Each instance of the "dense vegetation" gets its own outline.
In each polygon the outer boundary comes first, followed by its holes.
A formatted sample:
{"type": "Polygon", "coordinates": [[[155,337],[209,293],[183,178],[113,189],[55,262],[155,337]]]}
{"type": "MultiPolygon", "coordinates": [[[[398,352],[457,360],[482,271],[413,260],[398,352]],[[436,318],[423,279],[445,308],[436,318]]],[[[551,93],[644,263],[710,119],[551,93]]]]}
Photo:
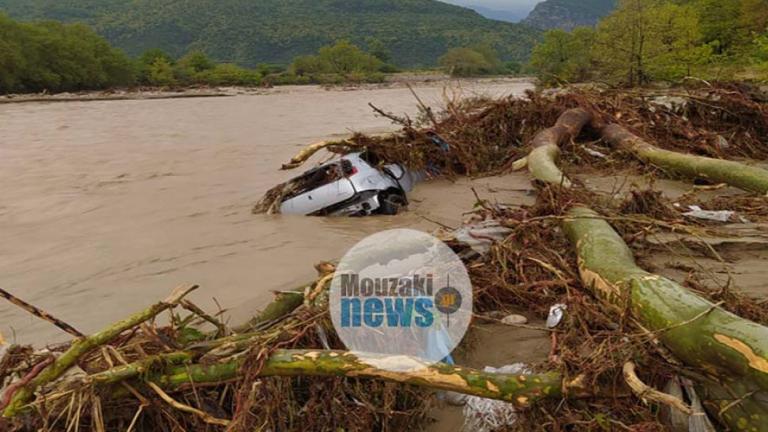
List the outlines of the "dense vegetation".
{"type": "Polygon", "coordinates": [[[0,8],[18,19],[55,19],[67,22],[77,21],[87,23],[116,46],[135,56],[151,48],[160,48],[175,58],[194,50],[202,51],[215,60],[252,67],[259,63],[276,63],[287,65],[296,57],[317,52],[321,47],[345,39],[367,51],[372,51],[371,41],[379,41],[391,54],[392,63],[400,67],[431,66],[450,48],[483,44],[491,46],[503,60],[526,60],[540,33],[526,26],[489,20],[471,10],[431,0],[135,0],[0,0],[0,8]]]}
{"type": "Polygon", "coordinates": [[[520,72],[521,66],[520,62],[512,61],[502,63],[497,54],[490,46],[484,45],[477,45],[472,47],[465,47],[453,48],[449,50],[439,59],[439,63],[442,68],[451,75],[463,77],[485,75],[516,74],[520,72]]]}
{"type": "Polygon", "coordinates": [[[348,82],[381,82],[385,73],[397,70],[389,62],[390,54],[383,45],[374,40],[369,40],[370,53],[344,40],[321,48],[317,54],[296,58],[290,68],[264,64],[251,69],[228,63],[216,63],[200,50],[193,50],[177,59],[157,48],[148,50],[132,60],[121,51],[110,46],[108,42],[84,24],[64,24],[52,21],[19,23],[0,13],[0,93],[31,92],[54,92],[101,89],[142,85],[153,86],[188,86],[199,85],[222,86],[251,86],[275,84],[335,83],[348,82]]]}
{"type": "Polygon", "coordinates": [[[287,73],[275,76],[274,80],[280,83],[306,83],[310,82],[321,83],[330,83],[343,81],[364,82],[375,82],[382,81],[384,77],[383,72],[392,71],[396,69],[387,63],[390,57],[388,51],[379,44],[371,44],[378,48],[369,54],[346,40],[342,40],[333,45],[322,47],[316,55],[298,56],[292,63],[287,73]]]}
{"type": "Polygon", "coordinates": [[[0,92],[57,91],[67,91],[81,89],[93,89],[132,84],[135,79],[133,63],[121,52],[113,48],[103,39],[83,24],[65,25],[56,22],[18,23],[0,13],[0,92]]]}
{"type": "Polygon", "coordinates": [[[610,14],[616,7],[617,0],[546,0],[536,5],[534,9],[523,22],[533,27],[546,30],[559,28],[565,30],[571,30],[576,27],[581,26],[592,26],[598,22],[598,20],[610,14]]]}
{"type": "Polygon", "coordinates": [[[601,80],[622,85],[636,85],[658,80],[678,80],[690,76],[705,79],[730,79],[737,78],[768,79],[768,0],[621,0],[619,8],[599,23],[596,29],[583,27],[568,33],[561,30],[552,30],[545,35],[544,41],[535,48],[530,65],[544,82],[601,80]]]}

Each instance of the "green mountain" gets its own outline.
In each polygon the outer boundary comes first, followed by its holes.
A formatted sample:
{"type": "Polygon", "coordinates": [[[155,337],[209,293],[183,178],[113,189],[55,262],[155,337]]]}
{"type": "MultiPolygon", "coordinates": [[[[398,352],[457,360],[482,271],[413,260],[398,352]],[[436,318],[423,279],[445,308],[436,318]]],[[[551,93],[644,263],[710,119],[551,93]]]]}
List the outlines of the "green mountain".
{"type": "Polygon", "coordinates": [[[391,53],[394,63],[405,67],[434,65],[436,61],[448,48],[481,44],[489,45],[496,49],[504,60],[525,60],[541,32],[527,26],[490,20],[471,10],[432,0],[0,0],[0,8],[16,19],[47,19],[86,22],[113,44],[134,56],[150,48],[160,48],[177,57],[193,49],[201,49],[214,59],[249,66],[264,62],[288,64],[295,56],[313,53],[320,47],[339,39],[347,39],[364,48],[375,40],[382,42],[391,53]]]}
{"type": "Polygon", "coordinates": [[[611,13],[615,8],[617,4],[617,0],[546,0],[534,6],[536,7],[522,23],[544,30],[559,28],[569,31],[578,26],[593,26],[603,17],[611,13]]]}

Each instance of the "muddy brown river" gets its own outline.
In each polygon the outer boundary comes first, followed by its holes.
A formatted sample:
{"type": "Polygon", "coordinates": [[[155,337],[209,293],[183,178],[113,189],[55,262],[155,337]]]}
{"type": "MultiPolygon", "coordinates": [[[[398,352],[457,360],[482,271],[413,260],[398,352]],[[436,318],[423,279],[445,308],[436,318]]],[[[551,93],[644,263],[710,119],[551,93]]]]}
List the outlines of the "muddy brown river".
{"type": "MultiPolygon", "coordinates": [[[[253,216],[250,208],[266,189],[296,174],[277,169],[305,144],[357,131],[373,133],[396,129],[387,119],[375,117],[367,105],[369,101],[390,112],[415,114],[417,104],[407,88],[326,90],[316,87],[282,87],[265,94],[215,98],[51,103],[38,102],[0,105],[0,287],[62,318],[83,332],[91,332],[165,297],[173,287],[185,282],[202,285],[191,299],[206,308],[215,310],[217,303],[226,308],[233,323],[245,320],[272,298],[271,291],[291,288],[314,277],[314,262],[340,257],[349,247],[370,233],[402,226],[432,231],[438,222],[456,226],[474,201],[469,183],[488,194],[525,190],[527,184],[523,175],[519,181],[492,179],[453,182],[435,181],[417,186],[410,211],[400,216],[359,219],[253,216]]],[[[66,334],[7,303],[0,303],[0,331],[9,341],[43,343],[69,339],[66,334]]],[[[465,96],[520,94],[531,86],[529,82],[508,80],[450,84],[451,90],[465,96]]],[[[420,85],[415,89],[428,104],[440,105],[445,83],[420,85]]]]}

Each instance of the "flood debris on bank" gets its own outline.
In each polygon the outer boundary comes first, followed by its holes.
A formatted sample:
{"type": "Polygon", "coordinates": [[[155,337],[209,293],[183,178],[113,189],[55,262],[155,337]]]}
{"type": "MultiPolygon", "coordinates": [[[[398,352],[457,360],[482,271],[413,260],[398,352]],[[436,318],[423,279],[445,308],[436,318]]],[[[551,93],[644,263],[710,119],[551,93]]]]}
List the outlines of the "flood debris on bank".
{"type": "MultiPolygon", "coordinates": [[[[328,262],[318,266],[318,279],[294,290],[277,294],[275,301],[245,325],[230,328],[219,314],[208,314],[184,298],[195,287],[182,287],[164,301],[92,335],[43,350],[7,345],[0,364],[4,426],[16,430],[274,430],[416,430],[427,423],[434,390],[447,390],[511,403],[515,409],[514,430],[689,430],[768,430],[768,303],[745,297],[732,284],[704,283],[711,276],[704,266],[690,267],[685,281],[674,281],[659,275],[646,259],[662,250],[674,254],[697,246],[700,253],[724,261],[720,244],[706,238],[739,239],[741,220],[719,221],[686,216],[692,205],[706,211],[731,211],[748,219],[758,237],[764,237],[768,220],[767,173],[752,162],[768,155],[768,106],[740,85],[705,86],[662,91],[622,91],[587,88],[531,93],[524,99],[450,101],[439,114],[423,106],[419,119],[400,117],[378,110],[404,127],[398,134],[373,137],[357,134],[345,140],[313,146],[300,153],[284,168],[297,168],[322,149],[338,154],[368,152],[382,164],[399,163],[410,169],[447,177],[500,174],[527,166],[538,193],[533,206],[504,206],[479,199],[464,228],[436,233],[464,259],[473,282],[476,314],[483,316],[516,308],[546,319],[553,305],[561,305],[562,320],[550,329],[551,351],[547,360],[526,366],[526,374],[503,374],[441,364],[417,371],[386,373],[346,352],[331,326],[326,293],[335,267],[328,262]],[[583,180],[619,173],[690,181],[691,191],[673,200],[655,189],[634,188],[627,196],[593,190],[583,180]],[[155,318],[170,315],[167,326],[155,318]]],[[[261,209],[276,208],[285,186],[280,184],[259,203],[261,209]]]]}

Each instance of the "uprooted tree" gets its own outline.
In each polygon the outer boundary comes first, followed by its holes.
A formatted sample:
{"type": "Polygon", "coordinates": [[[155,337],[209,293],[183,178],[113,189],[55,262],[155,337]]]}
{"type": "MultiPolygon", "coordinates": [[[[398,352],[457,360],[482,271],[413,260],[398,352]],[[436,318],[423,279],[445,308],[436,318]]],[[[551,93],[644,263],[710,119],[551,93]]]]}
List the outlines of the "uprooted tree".
{"type": "MultiPolygon", "coordinates": [[[[768,407],[762,395],[768,390],[768,327],[743,319],[692,293],[675,282],[637,267],[631,251],[622,239],[600,215],[587,207],[574,206],[563,221],[563,228],[577,252],[579,273],[585,287],[610,304],[630,312],[650,337],[658,339],[678,359],[688,366],[694,367],[709,378],[698,383],[707,395],[716,401],[713,413],[735,430],[768,430],[768,407]]],[[[603,138],[612,145],[635,153],[643,160],[693,178],[703,177],[764,194],[768,191],[768,171],[735,162],[692,156],[659,149],[649,144],[619,125],[599,126],[603,138]]],[[[564,113],[553,128],[547,129],[536,135],[533,153],[546,149],[545,157],[528,157],[528,166],[534,178],[563,187],[572,187],[556,165],[555,157],[559,154],[559,145],[566,139],[575,137],[592,118],[586,110],[574,109],[564,113]]]]}

